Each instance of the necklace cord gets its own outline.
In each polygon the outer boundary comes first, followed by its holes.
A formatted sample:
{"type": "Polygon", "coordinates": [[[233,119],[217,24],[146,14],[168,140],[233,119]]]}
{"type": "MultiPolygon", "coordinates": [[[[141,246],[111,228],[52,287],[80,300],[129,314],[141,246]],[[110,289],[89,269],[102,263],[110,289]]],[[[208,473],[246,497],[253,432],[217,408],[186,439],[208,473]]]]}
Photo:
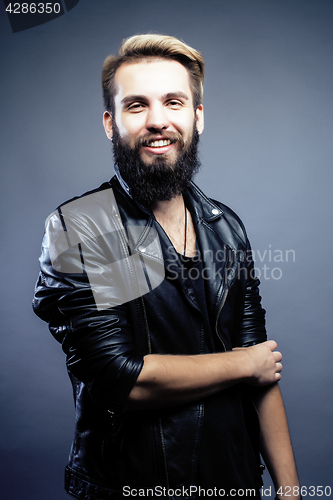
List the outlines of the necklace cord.
{"type": "Polygon", "coordinates": [[[186,248],[187,232],[187,211],[186,206],[184,201],[185,215],[185,227],[184,244],[184,256],[186,256],[186,248]]]}

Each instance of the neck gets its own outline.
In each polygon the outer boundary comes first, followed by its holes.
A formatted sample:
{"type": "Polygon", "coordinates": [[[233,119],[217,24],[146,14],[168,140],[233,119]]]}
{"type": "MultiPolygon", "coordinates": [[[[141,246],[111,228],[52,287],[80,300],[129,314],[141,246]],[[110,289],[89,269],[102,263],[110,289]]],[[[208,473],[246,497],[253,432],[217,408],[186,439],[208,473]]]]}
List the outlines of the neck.
{"type": "Polygon", "coordinates": [[[183,197],[180,195],[168,201],[161,201],[154,203],[151,208],[157,221],[162,227],[172,243],[177,252],[188,256],[192,256],[196,255],[196,236],[190,212],[187,209],[187,213],[185,217],[185,206],[183,197]]]}
{"type": "Polygon", "coordinates": [[[151,207],[156,219],[159,221],[169,221],[184,220],[184,201],[182,195],[180,195],[167,201],[158,201],[154,203],[151,207]]]}

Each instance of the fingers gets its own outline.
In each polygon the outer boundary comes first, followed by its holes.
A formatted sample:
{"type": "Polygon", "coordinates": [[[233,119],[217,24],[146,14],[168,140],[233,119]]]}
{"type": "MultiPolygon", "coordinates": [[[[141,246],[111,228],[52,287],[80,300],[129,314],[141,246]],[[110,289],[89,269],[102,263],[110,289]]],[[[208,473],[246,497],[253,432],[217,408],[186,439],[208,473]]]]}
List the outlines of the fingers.
{"type": "Polygon", "coordinates": [[[282,371],[283,367],[284,366],[280,363],[276,363],[276,372],[279,373],[282,371]]]}
{"type": "Polygon", "coordinates": [[[271,351],[274,351],[277,347],[277,343],[273,340],[269,340],[265,342],[264,342],[271,351]]]}
{"type": "MultiPolygon", "coordinates": [[[[280,381],[282,377],[281,374],[282,368],[283,370],[283,365],[279,362],[277,362],[275,368],[275,381],[280,381]]],[[[281,357],[282,359],[282,354],[281,357]]],[[[280,354],[279,352],[278,354],[280,354]]]]}
{"type": "Polygon", "coordinates": [[[282,356],[281,352],[277,351],[274,351],[273,353],[275,361],[278,362],[280,362],[282,360],[282,356]]]}
{"type": "Polygon", "coordinates": [[[280,362],[282,359],[282,353],[279,351],[275,351],[276,347],[277,349],[277,344],[275,341],[271,340],[267,341],[266,342],[267,346],[271,349],[273,355],[276,363],[280,365],[281,367],[280,372],[282,369],[282,365],[280,362]]]}
{"type": "MultiPolygon", "coordinates": [[[[281,372],[283,368],[283,367],[282,363],[278,362],[277,361],[276,365],[275,380],[277,381],[281,380],[282,376],[281,377],[281,372]]],[[[282,359],[282,354],[281,357],[282,359]]]]}
{"type": "Polygon", "coordinates": [[[282,358],[282,353],[278,351],[275,351],[271,354],[273,354],[275,360],[276,366],[276,375],[275,373],[276,380],[280,380],[281,378],[281,372],[283,368],[283,366],[281,362],[282,358]]]}
{"type": "Polygon", "coordinates": [[[268,347],[271,352],[270,356],[269,356],[271,360],[271,370],[273,369],[273,373],[271,372],[271,379],[269,382],[269,375],[268,378],[268,382],[266,378],[265,384],[275,382],[277,382],[281,380],[281,374],[283,367],[282,362],[281,364],[282,357],[282,353],[278,351],[274,350],[277,348],[277,344],[274,340],[270,340],[266,342],[265,341],[266,347],[268,347]]]}

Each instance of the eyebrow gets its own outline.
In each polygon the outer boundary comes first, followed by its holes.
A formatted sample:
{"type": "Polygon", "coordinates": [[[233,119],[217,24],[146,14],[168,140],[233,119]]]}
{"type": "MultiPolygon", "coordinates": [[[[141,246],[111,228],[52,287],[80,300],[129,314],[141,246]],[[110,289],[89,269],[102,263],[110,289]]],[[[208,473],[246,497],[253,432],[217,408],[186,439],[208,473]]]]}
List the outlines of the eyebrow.
{"type": "MultiPolygon", "coordinates": [[[[122,104],[126,104],[130,102],[141,101],[147,102],[148,100],[147,96],[143,95],[129,95],[124,97],[121,101],[122,104]]],[[[162,96],[162,100],[165,100],[175,98],[181,98],[185,100],[189,100],[189,99],[188,95],[181,91],[178,91],[174,92],[170,92],[162,96]]]]}

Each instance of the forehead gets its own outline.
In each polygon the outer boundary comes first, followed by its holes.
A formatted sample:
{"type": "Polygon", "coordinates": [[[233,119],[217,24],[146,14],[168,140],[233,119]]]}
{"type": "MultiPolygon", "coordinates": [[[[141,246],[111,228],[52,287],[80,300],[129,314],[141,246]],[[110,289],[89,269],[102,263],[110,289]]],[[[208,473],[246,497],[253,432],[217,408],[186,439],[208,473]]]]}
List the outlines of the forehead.
{"type": "Polygon", "coordinates": [[[183,92],[192,100],[192,94],[190,86],[188,70],[177,61],[165,59],[147,59],[137,62],[125,63],[118,68],[115,75],[115,93],[116,101],[121,100],[128,95],[143,95],[150,99],[170,93],[183,92]]]}

